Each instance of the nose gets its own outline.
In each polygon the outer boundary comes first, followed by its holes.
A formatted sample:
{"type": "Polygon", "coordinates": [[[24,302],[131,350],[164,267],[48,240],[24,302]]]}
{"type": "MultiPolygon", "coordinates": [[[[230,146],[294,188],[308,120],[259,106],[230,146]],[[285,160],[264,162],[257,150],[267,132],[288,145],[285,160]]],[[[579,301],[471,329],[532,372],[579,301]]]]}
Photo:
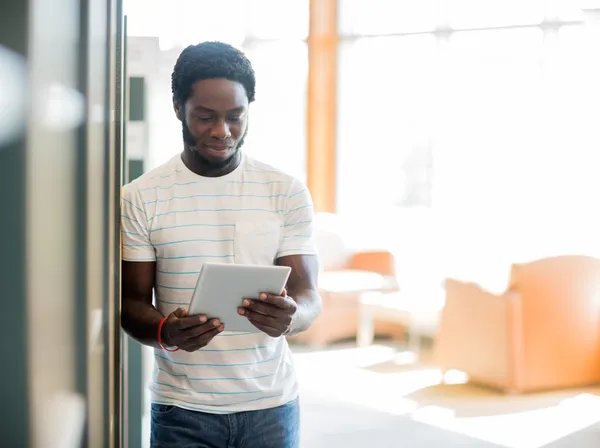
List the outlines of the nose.
{"type": "Polygon", "coordinates": [[[214,122],[211,131],[211,137],[222,140],[227,138],[231,136],[230,130],[225,120],[218,120],[214,122]]]}

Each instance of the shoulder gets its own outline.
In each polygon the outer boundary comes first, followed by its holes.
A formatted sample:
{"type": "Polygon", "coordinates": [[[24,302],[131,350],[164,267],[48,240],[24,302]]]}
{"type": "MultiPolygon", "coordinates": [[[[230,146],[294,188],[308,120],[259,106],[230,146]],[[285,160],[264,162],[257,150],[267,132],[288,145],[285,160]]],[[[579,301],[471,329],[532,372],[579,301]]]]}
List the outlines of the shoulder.
{"type": "Polygon", "coordinates": [[[283,191],[292,193],[300,189],[304,189],[304,183],[297,178],[283,171],[268,164],[246,156],[246,159],[244,169],[244,174],[247,179],[253,181],[268,184],[272,184],[279,189],[283,191]]]}
{"type": "Polygon", "coordinates": [[[123,194],[136,194],[142,191],[154,189],[154,188],[163,186],[174,181],[175,175],[178,169],[177,159],[178,155],[165,163],[145,173],[138,178],[125,185],[123,188],[123,194]]]}

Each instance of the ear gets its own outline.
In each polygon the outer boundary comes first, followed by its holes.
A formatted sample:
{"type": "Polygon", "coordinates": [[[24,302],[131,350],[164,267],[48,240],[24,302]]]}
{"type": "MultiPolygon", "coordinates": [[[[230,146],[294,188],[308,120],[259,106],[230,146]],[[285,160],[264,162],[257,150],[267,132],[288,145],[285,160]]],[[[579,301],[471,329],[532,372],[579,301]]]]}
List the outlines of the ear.
{"type": "Polygon", "coordinates": [[[182,106],[173,99],[173,106],[176,116],[179,120],[183,122],[184,120],[184,111],[182,106]]]}

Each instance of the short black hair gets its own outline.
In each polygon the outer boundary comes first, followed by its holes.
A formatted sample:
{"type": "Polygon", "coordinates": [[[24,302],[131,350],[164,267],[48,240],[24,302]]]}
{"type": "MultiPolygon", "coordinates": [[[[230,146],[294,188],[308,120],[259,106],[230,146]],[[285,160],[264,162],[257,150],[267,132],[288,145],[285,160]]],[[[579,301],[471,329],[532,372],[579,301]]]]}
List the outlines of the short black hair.
{"type": "Polygon", "coordinates": [[[177,104],[182,105],[187,101],[191,93],[193,84],[200,80],[208,79],[223,78],[240,83],[245,89],[249,102],[253,102],[255,98],[255,73],[249,60],[244,53],[230,45],[222,42],[211,41],[188,46],[180,54],[174,67],[171,79],[173,99],[177,104]]]}

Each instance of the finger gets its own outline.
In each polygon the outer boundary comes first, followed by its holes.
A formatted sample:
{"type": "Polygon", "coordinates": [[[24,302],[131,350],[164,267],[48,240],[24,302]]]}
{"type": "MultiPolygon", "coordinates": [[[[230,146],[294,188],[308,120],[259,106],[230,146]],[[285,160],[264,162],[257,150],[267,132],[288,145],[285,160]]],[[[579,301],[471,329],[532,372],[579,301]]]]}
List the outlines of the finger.
{"type": "Polygon", "coordinates": [[[177,324],[177,329],[180,331],[184,331],[190,328],[206,323],[208,319],[205,315],[196,315],[194,316],[184,317],[180,318],[177,324]]]}
{"type": "Polygon", "coordinates": [[[272,294],[266,293],[261,293],[259,296],[259,300],[269,303],[279,308],[287,310],[290,309],[296,309],[296,304],[294,300],[287,296],[280,296],[272,294]]]}
{"type": "Polygon", "coordinates": [[[249,319],[250,323],[254,326],[259,330],[263,332],[272,337],[278,337],[282,335],[283,331],[265,324],[255,321],[249,319]]]}
{"type": "Polygon", "coordinates": [[[224,326],[221,322],[217,327],[212,328],[211,330],[204,333],[196,337],[189,340],[189,344],[198,348],[202,347],[208,344],[213,338],[224,330],[224,326]]]}
{"type": "Polygon", "coordinates": [[[174,316],[178,318],[182,318],[186,316],[187,314],[187,309],[182,308],[178,308],[171,314],[174,316]]]}
{"type": "Polygon", "coordinates": [[[243,309],[243,315],[253,322],[259,323],[279,330],[282,332],[288,327],[291,322],[291,316],[288,315],[278,319],[271,316],[266,315],[247,309],[243,309]]]}
{"type": "Polygon", "coordinates": [[[224,326],[222,323],[219,327],[213,328],[209,331],[195,338],[190,339],[186,341],[186,343],[179,347],[188,352],[196,351],[204,347],[216,336],[224,330],[224,326]]]}
{"type": "Polygon", "coordinates": [[[180,332],[181,337],[185,340],[188,340],[196,338],[205,333],[209,332],[222,325],[219,319],[211,319],[211,320],[201,325],[197,325],[180,332]]]}
{"type": "Polygon", "coordinates": [[[242,304],[243,309],[247,309],[255,311],[263,314],[272,316],[276,318],[282,318],[293,313],[291,309],[284,310],[271,304],[255,300],[249,299],[245,299],[242,304]]]}

